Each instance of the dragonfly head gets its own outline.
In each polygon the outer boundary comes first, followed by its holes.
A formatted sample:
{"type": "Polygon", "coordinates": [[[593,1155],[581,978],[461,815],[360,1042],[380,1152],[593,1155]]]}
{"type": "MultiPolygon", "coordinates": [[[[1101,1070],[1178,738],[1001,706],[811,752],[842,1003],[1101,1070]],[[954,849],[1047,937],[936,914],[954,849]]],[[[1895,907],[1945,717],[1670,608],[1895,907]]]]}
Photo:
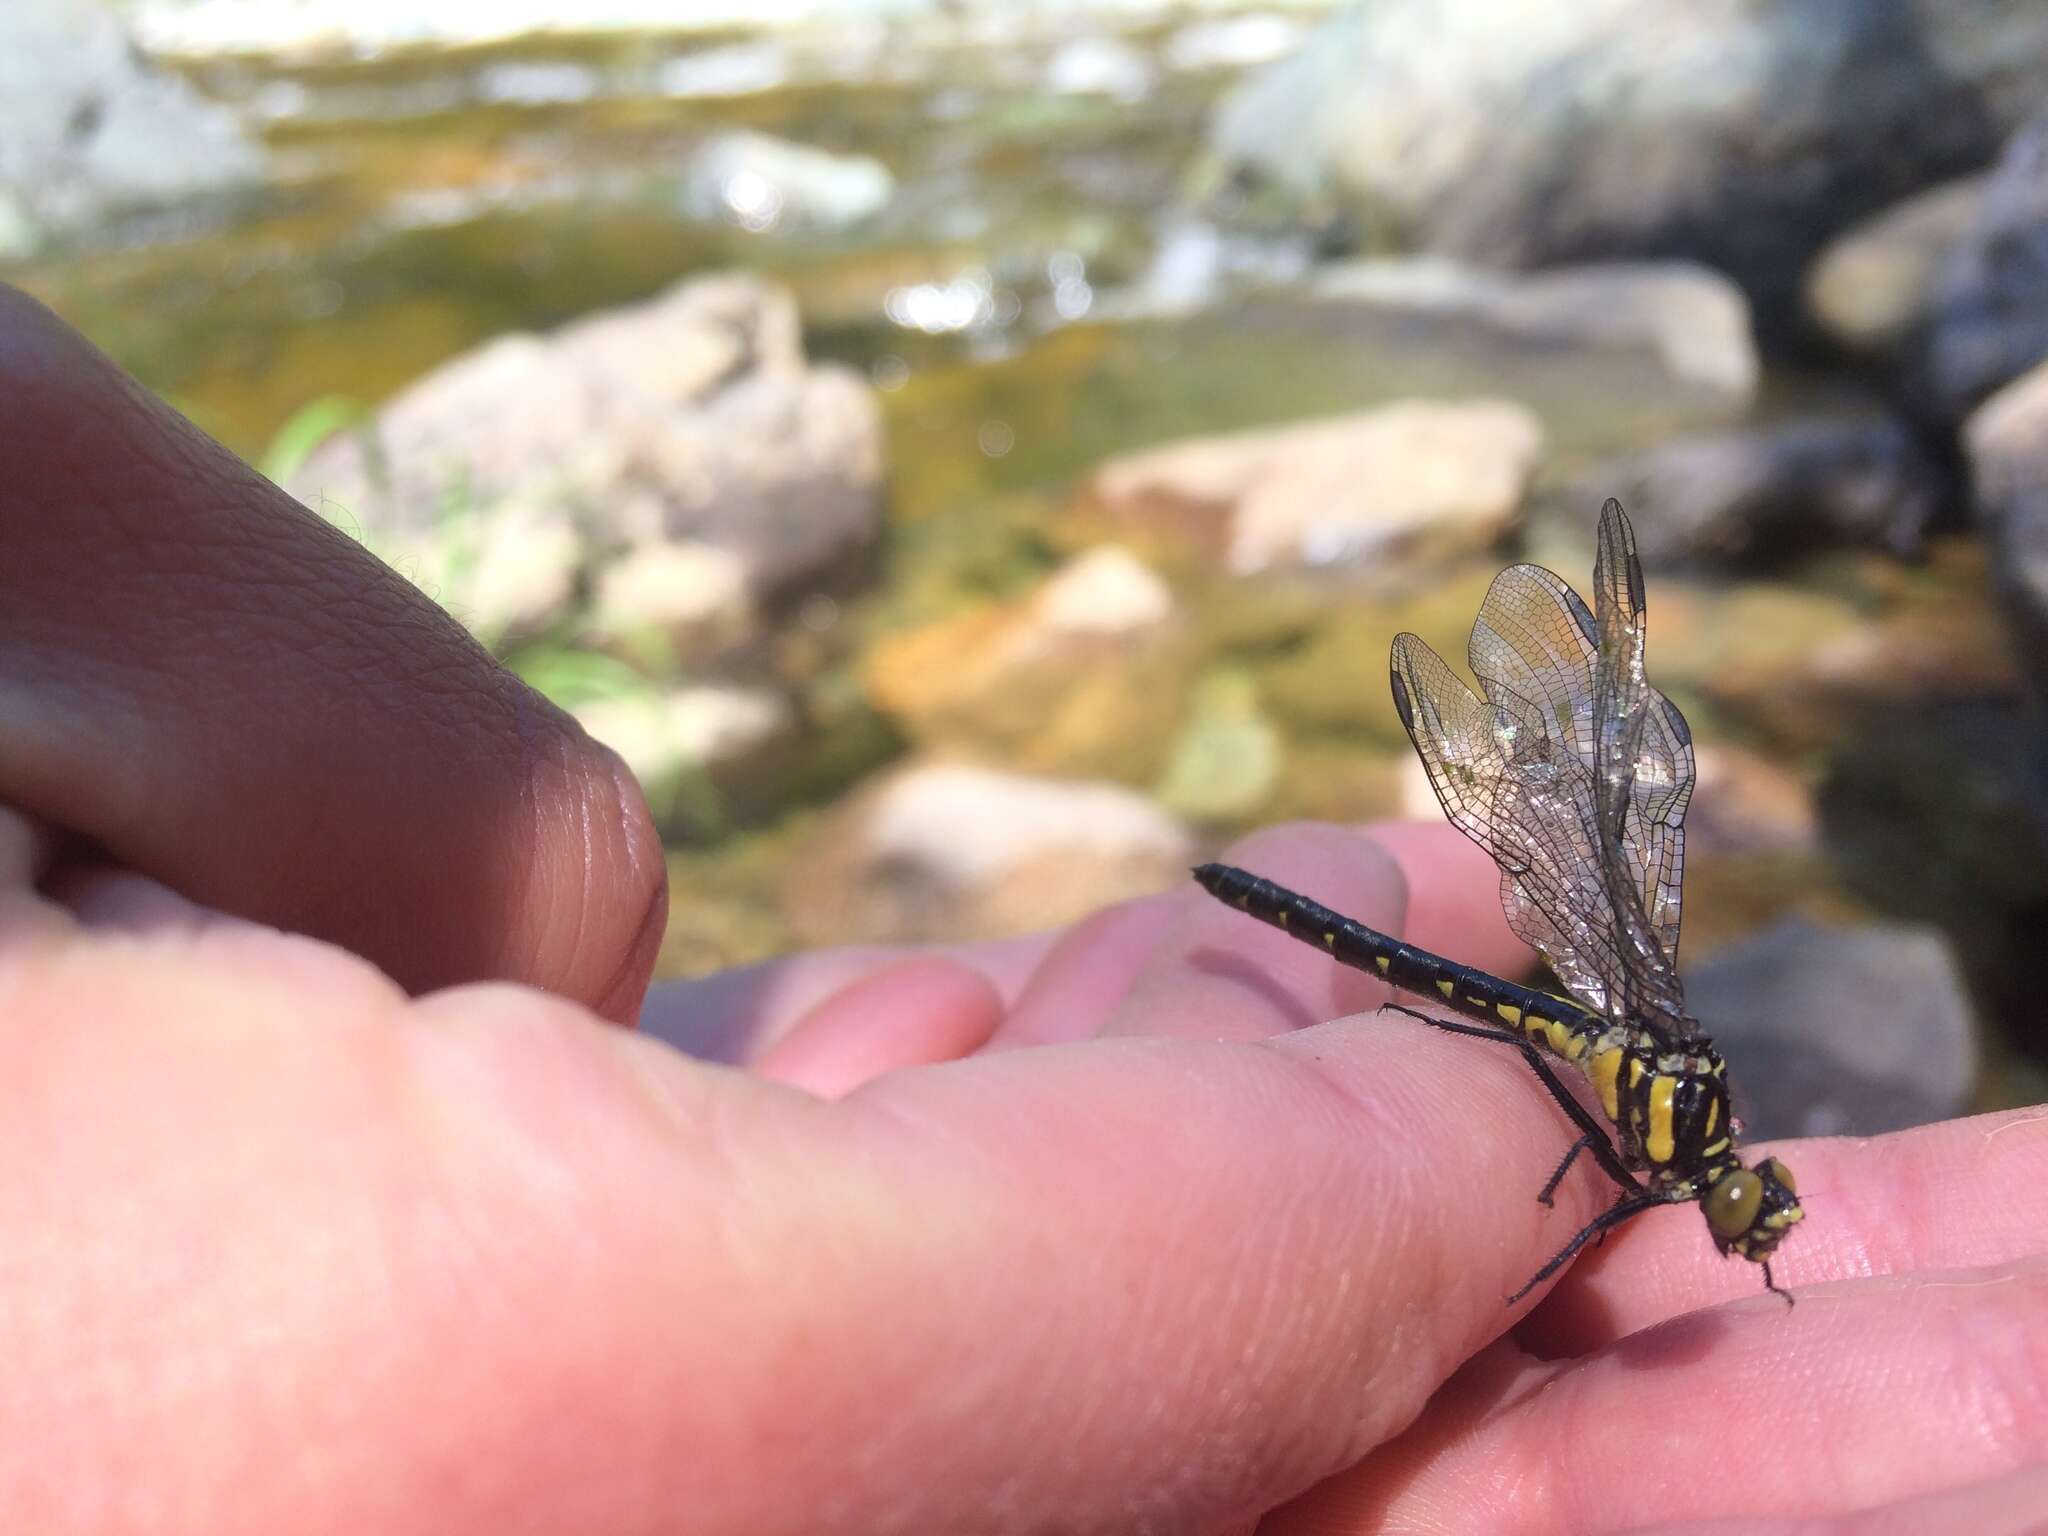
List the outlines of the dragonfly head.
{"type": "Polygon", "coordinates": [[[1793,1176],[1786,1164],[1771,1156],[1747,1168],[1732,1157],[1708,1170],[1701,1205],[1717,1248],[1725,1255],[1733,1253],[1755,1262],[1767,1261],[1789,1229],[1804,1217],[1793,1176]]]}

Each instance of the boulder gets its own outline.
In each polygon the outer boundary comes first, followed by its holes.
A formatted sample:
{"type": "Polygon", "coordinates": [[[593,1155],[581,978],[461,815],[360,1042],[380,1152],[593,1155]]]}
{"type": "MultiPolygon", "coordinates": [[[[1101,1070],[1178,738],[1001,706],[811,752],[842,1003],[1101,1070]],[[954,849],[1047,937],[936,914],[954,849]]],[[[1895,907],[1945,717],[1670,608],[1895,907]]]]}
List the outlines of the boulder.
{"type": "Polygon", "coordinates": [[[1622,350],[1650,353],[1674,382],[1697,386],[1737,407],[1750,403],[1761,375],[1748,303],[1740,289],[1717,272],[1685,262],[1596,262],[1522,275],[1494,272],[1438,258],[1360,260],[1323,266],[1313,275],[1309,287],[1318,298],[1469,321],[1529,342],[1596,352],[1622,350]]]}
{"type": "Polygon", "coordinates": [[[1165,582],[1125,549],[1106,545],[1077,556],[1022,602],[987,606],[887,637],[870,652],[864,677],[870,699],[905,735],[926,748],[983,757],[1042,773],[1148,782],[1163,763],[1182,715],[1194,654],[1165,582]]]}
{"type": "Polygon", "coordinates": [[[1355,0],[1324,25],[1296,55],[1271,65],[1227,97],[1211,122],[1210,147],[1240,203],[1267,217],[1309,223],[1371,248],[1423,250],[1518,268],[1609,255],[1687,257],[1729,272],[1757,302],[1770,329],[1795,317],[1801,272],[1828,235],[1920,188],[1985,166],[2048,86],[2048,9],[2000,0],[1906,0],[1884,5],[1822,0],[1744,6],[1721,0],[1597,0],[1533,7],[1516,0],[1355,0]]]}
{"type": "Polygon", "coordinates": [[[625,652],[672,665],[704,661],[732,648],[754,633],[756,622],[746,565],[736,551],[715,545],[678,541],[631,549],[606,565],[597,578],[588,621],[592,637],[625,652]]]}
{"type": "Polygon", "coordinates": [[[1934,284],[1922,328],[1912,387],[1916,402],[1934,421],[1952,426],[1995,390],[2048,358],[2048,112],[2013,137],[1985,183],[1973,223],[1945,259],[1934,284]]]}
{"type": "Polygon", "coordinates": [[[1785,919],[1761,934],[1722,949],[1687,973],[1687,1001],[1729,1061],[1738,1112],[1751,1138],[1881,1133],[1955,1116],[1967,1106],[1976,1081],[1977,1053],[1968,995],[1960,968],[1945,939],[1933,928],[1882,926],[1845,930],[1821,928],[1802,919],[1785,919]]]}
{"type": "Polygon", "coordinates": [[[793,931],[805,943],[914,942],[1000,937],[1069,923],[1103,906],[1184,882],[1194,844],[1184,827],[1130,789],[1102,783],[1041,778],[962,763],[926,761],[897,770],[850,799],[793,859],[784,881],[783,909],[793,931]]]}
{"type": "Polygon", "coordinates": [[[1340,568],[1391,586],[1438,560],[1493,545],[1515,517],[1543,447],[1543,431],[1532,413],[1511,401],[1406,402],[1339,418],[1184,441],[1110,461],[1081,490],[1079,519],[1186,555],[1218,561],[1235,575],[1276,568],[1340,568]]]}
{"type": "Polygon", "coordinates": [[[2023,668],[2038,705],[2048,710],[2048,362],[2043,362],[1992,396],[1969,419],[1962,434],[1975,504],[1991,545],[1993,573],[2012,620],[2023,668]]]}
{"type": "Polygon", "coordinates": [[[1896,363],[1923,329],[1932,307],[1936,284],[1948,260],[1978,222],[1987,178],[1978,173],[1937,184],[1852,226],[1829,242],[1809,269],[1804,286],[1808,316],[1821,333],[1848,353],[1886,363],[1896,363]]]}
{"type": "Polygon", "coordinates": [[[259,184],[266,170],[263,153],[229,109],[205,99],[186,80],[151,65],[131,41],[115,10],[94,0],[10,0],[0,8],[0,209],[0,246],[25,255],[47,234],[81,232],[117,213],[235,192],[259,184]]]}
{"type": "Polygon", "coordinates": [[[1569,499],[1575,505],[1591,505],[1607,495],[1619,498],[1630,513],[1644,561],[1652,565],[1694,558],[1739,558],[1788,546],[1862,544],[1909,555],[1950,498],[1947,481],[1911,430],[1895,419],[1807,419],[1676,439],[1593,468],[1576,479],[1569,499]]]}
{"type": "Polygon", "coordinates": [[[507,335],[441,366],[386,403],[366,428],[326,443],[292,479],[290,488],[311,505],[339,506],[387,554],[433,545],[452,529],[486,546],[498,537],[505,508],[547,507],[572,521],[582,540],[570,587],[596,583],[606,565],[636,550],[675,544],[738,562],[744,591],[719,603],[756,609],[818,589],[844,590],[860,579],[880,538],[882,450],[878,409],[869,386],[849,370],[806,363],[794,304],[785,292],[750,276],[728,275],[689,281],[650,301],[582,319],[549,336],[507,335]]]}

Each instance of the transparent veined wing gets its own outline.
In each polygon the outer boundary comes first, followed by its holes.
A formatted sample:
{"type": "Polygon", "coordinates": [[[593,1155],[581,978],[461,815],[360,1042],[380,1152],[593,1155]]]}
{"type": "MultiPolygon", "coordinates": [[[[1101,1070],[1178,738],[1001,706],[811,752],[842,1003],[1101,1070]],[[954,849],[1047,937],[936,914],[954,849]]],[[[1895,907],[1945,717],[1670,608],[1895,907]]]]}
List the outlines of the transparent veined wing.
{"type": "Polygon", "coordinates": [[[1674,967],[1681,911],[1683,817],[1692,787],[1693,762],[1682,716],[1653,689],[1624,686],[1631,673],[1640,681],[1640,601],[1613,621],[1616,676],[1602,686],[1602,623],[1561,579],[1539,566],[1519,565],[1502,572],[1490,588],[1472,632],[1469,658],[1484,698],[1474,693],[1428,646],[1412,635],[1397,636],[1391,661],[1397,706],[1449,818],[1492,855],[1502,872],[1502,905],[1513,930],[1542,953],[1567,989],[1587,1007],[1614,1017],[1636,1017],[1680,1036],[1690,1031],[1674,967]],[[1603,750],[1624,770],[1603,779],[1603,750]],[[1635,614],[1633,662],[1629,655],[1629,613],[1635,614]]]}
{"type": "Polygon", "coordinates": [[[1601,840],[1631,1004],[1666,1016],[1683,1031],[1690,1028],[1675,970],[1682,902],[1684,818],[1694,786],[1695,764],[1690,734],[1680,711],[1645,679],[1645,587],[1631,527],[1619,503],[1609,498],[1601,510],[1594,578],[1597,640],[1593,669],[1594,773],[1601,840]]]}

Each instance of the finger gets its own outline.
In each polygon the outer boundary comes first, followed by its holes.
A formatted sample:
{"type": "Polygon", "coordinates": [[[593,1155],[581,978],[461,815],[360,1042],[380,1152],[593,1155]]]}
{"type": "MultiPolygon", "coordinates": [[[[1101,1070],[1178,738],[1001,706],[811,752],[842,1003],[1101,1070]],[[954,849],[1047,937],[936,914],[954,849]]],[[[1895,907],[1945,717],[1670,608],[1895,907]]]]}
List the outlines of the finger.
{"type": "MultiPolygon", "coordinates": [[[[1930,1125],[1880,1137],[1812,1140],[1744,1150],[1746,1158],[1774,1149],[1797,1176],[1805,1218],[1785,1239],[1773,1261],[1774,1278],[1800,1295],[1813,1284],[1835,1279],[1994,1265],[2048,1251],[2048,1111],[2037,1107],[1930,1125]]],[[[1530,1347],[1550,1356],[1579,1355],[1670,1317],[1755,1292],[1761,1282],[1754,1265],[1717,1256],[1695,1206],[1679,1206],[1643,1215],[1577,1264],[1521,1332],[1530,1347]]]]}
{"type": "Polygon", "coordinates": [[[404,1008],[383,978],[323,945],[277,939],[199,949],[147,935],[92,935],[89,955],[2,974],[11,1113],[0,1119],[0,1249],[10,1280],[0,1312],[0,1504],[41,1530],[80,1495],[47,1467],[92,1464],[126,1500],[208,1530],[813,1529],[822,1508],[844,1529],[971,1530],[999,1500],[1018,1528],[1097,1530],[1214,1528],[1310,1485],[1409,1422],[1454,1365],[1504,1324],[1501,1302],[1543,1243],[1533,1208],[1496,1199],[1553,1113],[1501,1062],[1431,1060],[1459,1042],[1337,1025],[1254,1045],[1138,1038],[989,1056],[886,1078],[836,1104],[684,1060],[642,1036],[595,1030],[582,1012],[512,987],[458,989],[404,1008]],[[1488,1127],[1437,1147],[1440,1125],[1488,1127]],[[53,1414],[46,1383],[74,1384],[53,1414]]]}
{"type": "MultiPolygon", "coordinates": [[[[1161,1032],[1213,1039],[1254,1039],[1379,1007],[1392,994],[1377,977],[1334,964],[1327,954],[1202,893],[1191,890],[1181,895],[1183,918],[1165,942],[1154,950],[1103,1028],[1112,1033],[1161,1032]]],[[[1407,888],[1400,866],[1376,840],[1334,827],[1303,823],[1263,830],[1230,849],[1228,860],[1264,873],[1382,932],[1400,934],[1405,926],[1407,888]]]]}
{"type": "Polygon", "coordinates": [[[1386,821],[1368,824],[1362,831],[1394,857],[1408,885],[1406,928],[1401,936],[1411,943],[1482,970],[1512,978],[1527,972],[1535,960],[1532,950],[1510,931],[1500,903],[1500,870],[1488,854],[1456,829],[1442,822],[1386,821]]]}
{"type": "Polygon", "coordinates": [[[1765,1295],[1672,1321],[1578,1361],[1518,1372],[1482,1367],[1455,1380],[1408,1435],[1272,1522],[1275,1532],[1449,1528],[1528,1536],[1587,1536],[1632,1530],[1678,1514],[1694,1519],[1811,1516],[1872,1507],[2014,1472],[2048,1459],[2048,1421],[2041,1384],[2048,1379],[2048,1262],[2035,1259],[2012,1265],[1831,1283],[1810,1292],[1794,1310],[1765,1295]]]}
{"type": "Polygon", "coordinates": [[[1199,893],[1191,889],[1123,902],[1097,912],[1065,931],[1051,948],[996,1035],[995,1043],[1005,1049],[1089,1038],[1100,1032],[1158,951],[1195,910],[1199,893]]]}
{"type": "Polygon", "coordinates": [[[754,1067],[762,1077],[826,1097],[840,1096],[891,1070],[960,1059],[985,1045],[1004,1015],[1001,1000],[982,972],[940,954],[907,959],[856,981],[815,1005],[754,1067]]]}
{"type": "Polygon", "coordinates": [[[907,946],[851,946],[798,953],[701,977],[659,984],[650,990],[640,1018],[641,1030],[698,1059],[747,1066],[755,1064],[827,998],[906,961],[926,956],[944,956],[978,971],[1006,1007],[1024,992],[1044,955],[1053,948],[1060,935],[1052,932],[933,949],[907,946]]]}
{"type": "MultiPolygon", "coordinates": [[[[1202,973],[1201,996],[1213,996],[1226,969],[1258,995],[1230,1000],[1237,1033],[1252,1036],[1378,1006],[1391,995],[1384,986],[1234,912],[1219,917],[1212,898],[1191,888],[1100,912],[1070,931],[1046,960],[997,1037],[1000,1044],[1033,1044],[1088,1037],[1110,1028],[1121,1011],[1147,1020],[1202,1019],[1189,1032],[1214,1032],[1206,1010],[1156,1007],[1151,992],[1132,997],[1142,978],[1149,989],[1192,968],[1202,973]]],[[[1298,824],[1265,830],[1233,847],[1225,859],[1302,892],[1344,914],[1471,964],[1511,973],[1527,968],[1530,953],[1507,929],[1497,902],[1497,872],[1479,849],[1447,827],[1385,822],[1364,832],[1321,824],[1298,824]]]]}
{"type": "Polygon", "coordinates": [[[1630,1536],[1925,1536],[1931,1532],[1967,1533],[1971,1536],[2039,1536],[2048,1526],[2048,1465],[2038,1465],[2008,1474],[1843,1515],[1690,1522],[1630,1532],[1630,1536]]]}
{"type": "Polygon", "coordinates": [[[0,511],[9,558],[0,568],[0,797],[202,904],[343,943],[415,991],[478,976],[512,977],[556,990],[621,1019],[634,1013],[660,938],[666,902],[661,853],[637,789],[616,758],[498,666],[426,598],[162,405],[38,305],[0,287],[0,461],[8,465],[0,511]]]}

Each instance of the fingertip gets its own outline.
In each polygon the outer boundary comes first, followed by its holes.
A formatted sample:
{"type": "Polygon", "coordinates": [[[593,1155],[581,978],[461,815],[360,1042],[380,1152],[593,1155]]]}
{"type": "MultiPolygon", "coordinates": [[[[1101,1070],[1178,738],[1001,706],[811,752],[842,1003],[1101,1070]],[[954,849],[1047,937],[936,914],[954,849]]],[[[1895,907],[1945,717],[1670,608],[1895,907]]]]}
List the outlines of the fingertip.
{"type": "Polygon", "coordinates": [[[906,1067],[941,1063],[969,1055],[988,1042],[1002,1021],[1003,1005],[994,985],[978,971],[945,955],[927,955],[909,959],[858,979],[814,1005],[759,1060],[755,1069],[761,1076],[829,1098],[840,1097],[886,1073],[906,1067]]]}
{"type": "Polygon", "coordinates": [[[1500,869],[1485,851],[1446,822],[1384,821],[1369,824],[1356,835],[1389,854],[1402,872],[1408,895],[1404,939],[1481,969],[1512,976],[1528,970],[1533,952],[1510,930],[1499,899],[1500,869]]]}

